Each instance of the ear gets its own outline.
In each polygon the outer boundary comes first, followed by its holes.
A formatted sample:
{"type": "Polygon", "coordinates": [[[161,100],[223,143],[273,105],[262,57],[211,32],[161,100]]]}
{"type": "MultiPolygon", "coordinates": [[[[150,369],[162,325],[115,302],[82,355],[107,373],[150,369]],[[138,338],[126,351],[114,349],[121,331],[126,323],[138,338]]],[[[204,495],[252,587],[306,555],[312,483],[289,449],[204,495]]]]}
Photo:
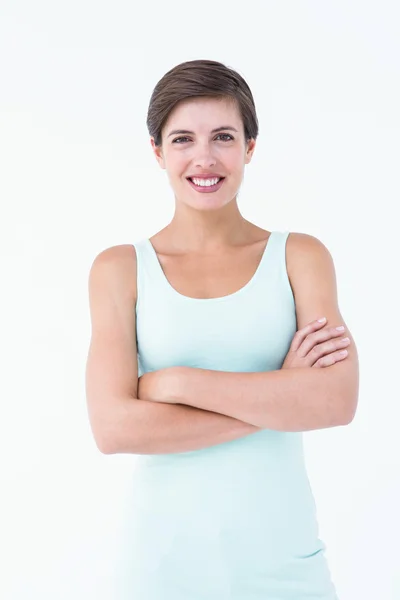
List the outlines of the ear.
{"type": "Polygon", "coordinates": [[[245,160],[245,164],[251,163],[249,162],[251,161],[255,148],[256,144],[256,140],[252,138],[247,142],[246,146],[247,145],[245,160]]]}
{"type": "Polygon", "coordinates": [[[165,165],[161,146],[157,146],[156,147],[155,142],[153,137],[150,138],[151,145],[157,161],[161,168],[165,170],[165,165]]]}

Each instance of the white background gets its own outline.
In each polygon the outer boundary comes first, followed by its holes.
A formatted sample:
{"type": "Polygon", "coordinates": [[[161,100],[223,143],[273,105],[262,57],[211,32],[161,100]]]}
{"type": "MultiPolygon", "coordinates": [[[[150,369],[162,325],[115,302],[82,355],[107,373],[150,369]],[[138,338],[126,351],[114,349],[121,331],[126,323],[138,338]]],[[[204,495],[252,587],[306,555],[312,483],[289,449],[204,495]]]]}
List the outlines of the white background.
{"type": "Polygon", "coordinates": [[[84,375],[90,332],[87,280],[92,260],[104,248],[151,236],[171,220],[175,202],[164,171],[159,168],[152,153],[145,121],[151,91],[165,72],[180,62],[197,58],[217,59],[243,74],[253,92],[261,126],[253,162],[248,166],[238,205],[244,217],[266,229],[300,231],[317,236],[329,249],[335,261],[341,312],[358,345],[360,364],[360,391],[358,412],[351,426],[305,433],[308,470],[317,503],[320,528],[340,600],[398,600],[400,596],[400,567],[399,320],[399,257],[395,211],[399,202],[400,77],[399,6],[396,2],[343,1],[175,2],[82,1],[0,1],[1,336],[2,351],[1,398],[0,596],[6,600],[114,600],[114,555],[126,481],[136,457],[132,455],[101,455],[93,440],[86,410],[84,375]]]}

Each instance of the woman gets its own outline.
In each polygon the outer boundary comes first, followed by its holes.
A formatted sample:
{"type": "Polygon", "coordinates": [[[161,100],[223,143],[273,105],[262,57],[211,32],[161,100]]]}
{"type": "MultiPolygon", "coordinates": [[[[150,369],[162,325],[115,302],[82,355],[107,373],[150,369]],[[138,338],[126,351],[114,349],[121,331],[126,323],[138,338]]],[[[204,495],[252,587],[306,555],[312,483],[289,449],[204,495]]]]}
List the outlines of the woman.
{"type": "Polygon", "coordinates": [[[326,247],[313,235],[266,230],[242,218],[237,203],[238,192],[255,147],[259,128],[252,93],[241,75],[224,65],[211,60],[195,60],[175,66],[158,82],[151,97],[147,121],[153,151],[161,168],[166,170],[175,198],[175,215],[169,224],[151,238],[106,249],[95,258],[89,280],[92,336],[87,365],[87,396],[90,420],[97,446],[104,453],[131,453],[137,455],[131,496],[127,501],[118,573],[122,598],[145,600],[333,600],[337,598],[324,555],[325,544],[319,539],[315,505],[305,469],[302,440],[302,431],[349,424],[354,417],[358,396],[358,359],[355,343],[338,309],[334,264],[326,247]]]}

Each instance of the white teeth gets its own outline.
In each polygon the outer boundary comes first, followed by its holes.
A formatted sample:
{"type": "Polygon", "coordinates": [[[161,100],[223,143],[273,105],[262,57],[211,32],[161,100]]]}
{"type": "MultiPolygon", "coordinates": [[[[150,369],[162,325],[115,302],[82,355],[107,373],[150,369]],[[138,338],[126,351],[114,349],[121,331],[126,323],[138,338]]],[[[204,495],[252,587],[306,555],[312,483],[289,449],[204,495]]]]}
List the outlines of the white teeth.
{"type": "Polygon", "coordinates": [[[214,185],[219,182],[221,178],[206,179],[206,180],[203,179],[191,178],[193,182],[196,185],[206,187],[213,185],[214,185]]]}

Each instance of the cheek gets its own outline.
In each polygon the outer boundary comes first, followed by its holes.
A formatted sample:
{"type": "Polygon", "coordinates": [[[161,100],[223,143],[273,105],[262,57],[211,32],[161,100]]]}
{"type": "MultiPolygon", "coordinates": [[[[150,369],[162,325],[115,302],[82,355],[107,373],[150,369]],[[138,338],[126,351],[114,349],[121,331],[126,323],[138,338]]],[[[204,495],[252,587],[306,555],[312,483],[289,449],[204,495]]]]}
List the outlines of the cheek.
{"type": "Polygon", "coordinates": [[[231,167],[235,171],[239,170],[242,168],[244,161],[244,155],[241,149],[237,147],[231,147],[230,149],[226,148],[225,151],[220,153],[220,160],[227,166],[231,167]]]}
{"type": "Polygon", "coordinates": [[[180,178],[181,174],[187,171],[188,160],[181,153],[177,156],[168,156],[165,161],[165,166],[171,178],[180,178]]]}
{"type": "Polygon", "coordinates": [[[238,152],[229,156],[227,156],[225,161],[222,162],[224,168],[226,172],[231,174],[233,176],[241,176],[243,170],[244,160],[242,155],[238,155],[238,152]]]}

